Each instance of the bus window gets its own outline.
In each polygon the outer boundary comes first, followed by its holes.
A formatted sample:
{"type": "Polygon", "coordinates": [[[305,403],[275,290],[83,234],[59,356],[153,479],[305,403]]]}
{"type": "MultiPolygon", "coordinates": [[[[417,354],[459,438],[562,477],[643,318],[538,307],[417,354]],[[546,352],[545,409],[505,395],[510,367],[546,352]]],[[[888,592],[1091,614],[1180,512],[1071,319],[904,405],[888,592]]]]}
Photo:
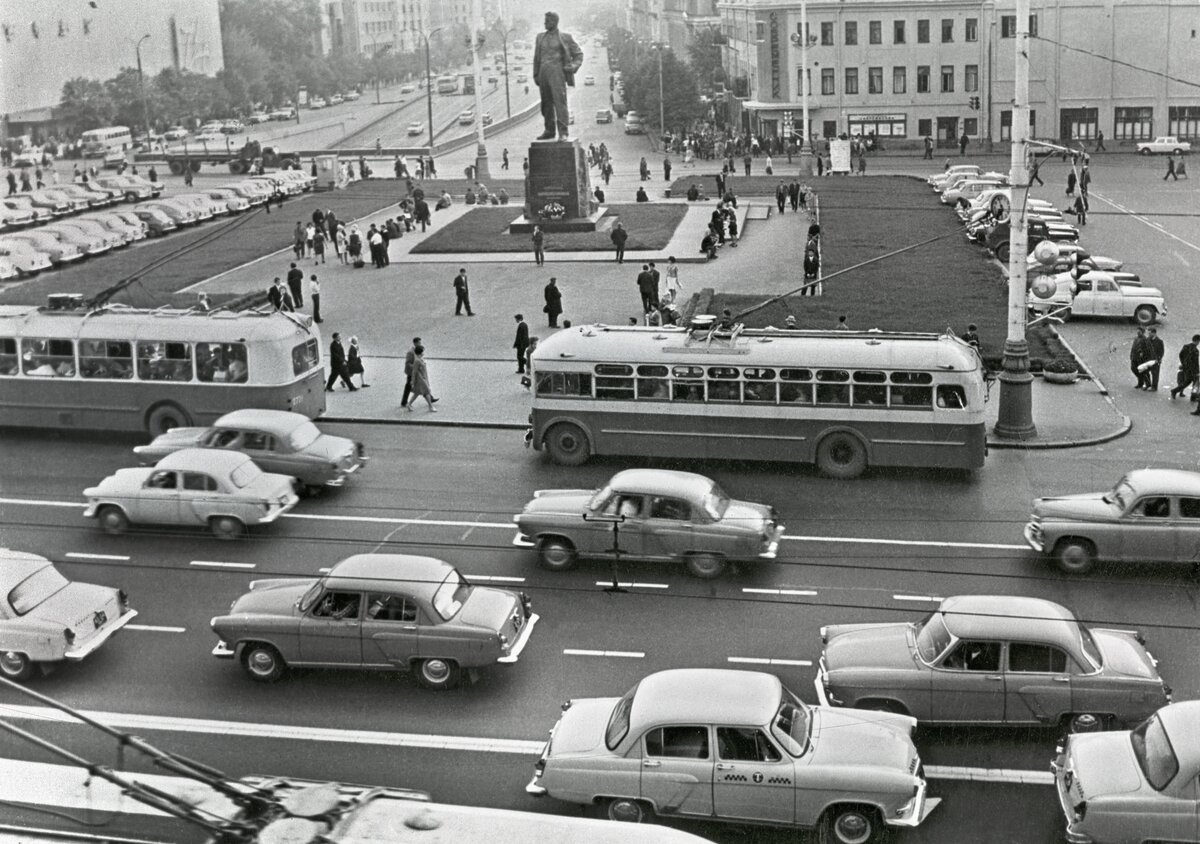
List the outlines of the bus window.
{"type": "Polygon", "coordinates": [[[590,397],[592,393],[592,377],[590,373],[574,373],[548,372],[538,374],[537,395],[585,396],[590,397]]]}
{"type": "Polygon", "coordinates": [[[187,344],[161,341],[149,341],[137,343],[138,358],[137,365],[138,379],[146,380],[184,382],[192,380],[192,362],[191,349],[187,344]]]}
{"type": "Polygon", "coordinates": [[[741,400],[740,385],[737,380],[739,376],[739,369],[732,367],[709,367],[708,372],[708,401],[729,401],[736,402],[741,400]]]}
{"type": "Polygon", "coordinates": [[[0,338],[0,376],[15,376],[19,373],[17,350],[17,346],[15,338],[0,338]]]}
{"type": "Polygon", "coordinates": [[[743,400],[748,403],[767,403],[774,404],[777,396],[776,384],[774,383],[775,373],[774,369],[760,368],[747,368],[742,371],[745,382],[743,386],[743,400]]]}
{"type": "Polygon", "coordinates": [[[890,378],[892,384],[890,392],[890,403],[892,407],[907,409],[931,409],[933,404],[932,386],[932,374],[927,372],[909,372],[899,371],[891,373],[890,378]]]}
{"type": "Polygon", "coordinates": [[[853,376],[854,382],[852,400],[854,405],[873,405],[886,406],[887,400],[886,373],[879,371],[856,371],[853,376]]]}
{"type": "Polygon", "coordinates": [[[634,391],[633,366],[618,364],[599,364],[595,366],[596,377],[596,398],[604,399],[630,400],[634,398],[634,391]]]}
{"type": "Polygon", "coordinates": [[[850,401],[849,374],[846,370],[817,370],[816,375],[817,382],[816,401],[818,405],[848,405],[850,401]]]}
{"type": "Polygon", "coordinates": [[[68,339],[38,338],[24,338],[22,342],[22,354],[23,372],[27,375],[38,377],[73,377],[75,372],[74,343],[68,339]]]}
{"type": "Polygon", "coordinates": [[[83,378],[106,379],[131,379],[133,375],[133,362],[132,345],[129,341],[111,340],[81,340],[79,344],[80,374],[83,378]]]}
{"type": "Polygon", "coordinates": [[[780,370],[780,378],[785,381],[802,381],[804,382],[811,381],[813,377],[811,370],[803,369],[789,369],[785,368],[780,370]]]}
{"type": "Polygon", "coordinates": [[[319,347],[315,337],[295,346],[292,351],[293,374],[298,376],[306,373],[316,368],[319,363],[319,347]]]}
{"type": "Polygon", "coordinates": [[[659,399],[666,400],[668,396],[668,367],[660,365],[642,365],[637,367],[637,394],[639,399],[659,399]]]}
{"type": "Polygon", "coordinates": [[[965,392],[962,386],[958,385],[938,385],[936,389],[937,405],[940,408],[955,409],[965,409],[967,405],[965,392]]]}
{"type": "Polygon", "coordinates": [[[702,402],[704,398],[704,367],[679,365],[672,368],[673,383],[672,388],[672,401],[702,402]]]}

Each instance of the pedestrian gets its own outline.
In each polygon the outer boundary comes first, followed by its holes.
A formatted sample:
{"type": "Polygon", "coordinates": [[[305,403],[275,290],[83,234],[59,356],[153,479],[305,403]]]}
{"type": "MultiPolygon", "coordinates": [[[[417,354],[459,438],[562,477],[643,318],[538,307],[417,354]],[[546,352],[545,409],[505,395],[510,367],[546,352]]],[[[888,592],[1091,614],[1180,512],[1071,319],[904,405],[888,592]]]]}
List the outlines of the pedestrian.
{"type": "Polygon", "coordinates": [[[1067,175],[1065,196],[1074,196],[1077,182],[1077,175],[1073,166],[1067,175]]]}
{"type": "Polygon", "coordinates": [[[865,154],[860,152],[859,156],[857,158],[857,174],[860,176],[865,176],[866,168],[866,161],[865,154]]]}
{"type": "Polygon", "coordinates": [[[557,286],[557,279],[552,276],[544,289],[544,293],[545,305],[543,310],[547,315],[549,328],[558,328],[557,319],[563,312],[561,292],[557,286]]]}
{"type": "Polygon", "coordinates": [[[326,235],[322,228],[317,228],[314,234],[313,240],[314,258],[314,264],[319,260],[321,264],[326,263],[325,252],[326,235]]]}
{"type": "Polygon", "coordinates": [[[924,138],[924,151],[923,160],[933,160],[933,153],[934,145],[932,137],[927,134],[924,138]]]}
{"type": "Polygon", "coordinates": [[[335,237],[335,248],[343,265],[348,264],[350,260],[349,251],[349,239],[344,225],[339,225],[335,237]]]}
{"type": "Polygon", "coordinates": [[[1159,387],[1159,380],[1162,361],[1165,355],[1165,346],[1163,340],[1157,336],[1157,329],[1152,327],[1148,329],[1148,342],[1150,349],[1150,359],[1154,363],[1148,368],[1149,386],[1146,388],[1150,391],[1157,391],[1159,387]]]}
{"type": "Polygon", "coordinates": [[[464,306],[468,316],[474,316],[469,297],[469,283],[466,268],[460,268],[459,272],[454,278],[452,284],[456,295],[455,316],[461,316],[464,306]]]}
{"type": "Polygon", "coordinates": [[[325,212],[319,207],[312,212],[312,221],[316,230],[325,230],[325,212]]]}
{"type": "Polygon", "coordinates": [[[743,160],[744,170],[745,176],[751,176],[752,158],[751,154],[748,152],[744,155],[743,160]]]}
{"type": "Polygon", "coordinates": [[[1077,224],[1081,226],[1086,224],[1086,220],[1087,204],[1082,193],[1075,199],[1073,207],[1077,220],[1077,224]]]}
{"type": "Polygon", "coordinates": [[[1145,328],[1139,327],[1135,338],[1131,346],[1130,355],[1130,368],[1136,379],[1136,389],[1148,389],[1150,381],[1147,373],[1148,367],[1142,366],[1151,360],[1151,348],[1147,338],[1145,328]]]}
{"type": "Polygon", "coordinates": [[[669,256],[666,271],[667,301],[673,305],[676,301],[680,290],[679,273],[679,268],[674,256],[669,256]]]}
{"type": "Polygon", "coordinates": [[[1033,167],[1031,168],[1030,173],[1031,182],[1035,181],[1039,186],[1044,186],[1044,182],[1039,174],[1040,162],[1035,158],[1033,167]]]}
{"type": "Polygon", "coordinates": [[[787,193],[791,208],[794,213],[798,212],[800,201],[800,186],[797,180],[793,179],[787,188],[787,193]]]}
{"type": "Polygon", "coordinates": [[[536,336],[530,338],[530,342],[525,355],[526,374],[522,375],[520,382],[522,386],[528,390],[532,384],[532,357],[538,345],[539,340],[536,336]]]}
{"type": "Polygon", "coordinates": [[[312,223],[310,223],[305,226],[305,240],[304,244],[305,248],[305,254],[311,256],[314,250],[314,238],[316,230],[316,226],[312,223]]]}
{"type": "Polygon", "coordinates": [[[516,322],[516,332],[513,347],[516,351],[516,356],[518,368],[517,374],[525,374],[525,354],[529,344],[529,330],[527,325],[524,320],[523,314],[517,313],[514,318],[516,322]]]}
{"type": "Polygon", "coordinates": [[[641,299],[642,313],[647,314],[656,308],[658,301],[657,285],[648,264],[644,264],[636,279],[636,283],[641,299]]]}
{"type": "Polygon", "coordinates": [[[313,319],[315,323],[319,324],[323,322],[320,313],[320,284],[316,274],[311,274],[309,282],[309,296],[313,313],[313,319]]]}
{"type": "Polygon", "coordinates": [[[1176,172],[1175,157],[1172,155],[1167,157],[1167,171],[1163,178],[1164,181],[1171,178],[1178,182],[1178,176],[1176,172]]]}
{"type": "Polygon", "coordinates": [[[383,252],[384,247],[384,243],[382,235],[375,224],[371,224],[367,235],[367,239],[374,268],[383,268],[385,265],[385,260],[383,252]]]}
{"type": "Polygon", "coordinates": [[[273,283],[268,289],[267,294],[269,302],[274,310],[278,311],[282,309],[284,289],[282,286],[282,281],[279,277],[275,277],[273,283]]]}
{"type": "Polygon", "coordinates": [[[664,157],[663,161],[664,181],[669,183],[671,179],[672,164],[669,155],[664,157]]]}
{"type": "Polygon", "coordinates": [[[788,196],[788,190],[783,180],[780,180],[776,186],[775,193],[776,204],[780,215],[784,213],[788,196]]]}
{"type": "Polygon", "coordinates": [[[824,172],[824,159],[822,155],[818,153],[816,157],[817,176],[819,177],[823,176],[824,172]]]}
{"type": "Polygon", "coordinates": [[[325,388],[327,392],[332,392],[336,381],[340,379],[351,392],[358,389],[350,382],[346,358],[346,354],[338,332],[334,332],[331,338],[329,359],[330,373],[325,388]]]}
{"type": "Polygon", "coordinates": [[[414,367],[416,355],[416,348],[422,345],[421,337],[412,337],[412,344],[406,353],[404,366],[405,380],[401,402],[402,406],[407,406],[412,389],[412,372],[414,367]]]}
{"type": "Polygon", "coordinates": [[[502,162],[501,169],[505,170],[509,170],[509,152],[507,148],[504,148],[502,152],[502,162]]]}
{"type": "Polygon", "coordinates": [[[603,205],[605,202],[605,193],[601,187],[597,185],[593,193],[593,195],[599,205],[603,205]]]}
{"type": "Polygon", "coordinates": [[[304,257],[305,249],[305,239],[306,235],[304,226],[301,221],[297,221],[293,234],[293,250],[295,255],[298,259],[304,257]]]}
{"type": "Polygon", "coordinates": [[[638,186],[635,197],[635,201],[639,203],[645,203],[649,202],[649,198],[643,186],[638,186]]]}
{"type": "Polygon", "coordinates": [[[531,237],[535,261],[535,266],[543,266],[544,262],[544,234],[539,224],[535,225],[531,237]]]}
{"type": "Polygon", "coordinates": [[[362,268],[364,264],[362,257],[362,235],[359,228],[356,224],[351,227],[347,242],[347,248],[354,268],[362,268]]]}
{"type": "Polygon", "coordinates": [[[770,176],[773,175],[773,162],[770,154],[767,154],[765,158],[765,165],[764,170],[766,175],[770,176]]]}
{"type": "Polygon", "coordinates": [[[8,187],[8,196],[15,195],[18,191],[17,181],[15,175],[9,170],[6,175],[6,179],[8,187]]]}
{"type": "Polygon", "coordinates": [[[966,131],[964,130],[959,140],[960,157],[965,156],[966,149],[969,141],[966,131]]]}
{"type": "MultiPolygon", "coordinates": [[[[1177,376],[1177,386],[1170,391],[1170,397],[1172,401],[1177,395],[1181,395],[1189,389],[1194,392],[1200,384],[1197,383],[1200,378],[1200,334],[1195,334],[1189,343],[1183,345],[1178,354],[1180,366],[1177,376]]],[[[1198,405],[1196,415],[1200,415],[1200,405],[1198,405]]]]}
{"type": "MultiPolygon", "coordinates": [[[[351,381],[356,374],[360,376],[360,388],[368,388],[370,385],[365,382],[365,369],[362,360],[358,339],[355,335],[350,338],[350,346],[348,350],[347,366],[351,381]]],[[[316,277],[315,275],[312,277],[315,282],[316,277]]]]}
{"type": "Polygon", "coordinates": [[[966,332],[963,334],[961,339],[974,348],[977,352],[981,350],[981,345],[976,324],[970,323],[966,332]]]}
{"type": "Polygon", "coordinates": [[[184,166],[184,173],[183,177],[185,186],[189,188],[193,186],[193,171],[189,161],[185,159],[184,166]]]}
{"type": "Polygon", "coordinates": [[[406,405],[406,409],[412,411],[417,396],[422,397],[426,400],[429,412],[437,412],[434,404],[440,400],[432,395],[426,362],[423,356],[425,348],[418,344],[413,347],[414,356],[411,377],[411,391],[414,397],[410,403],[406,405]]]}
{"type": "Polygon", "coordinates": [[[1096,151],[1105,151],[1106,149],[1104,145],[1104,134],[1102,130],[1098,130],[1097,134],[1096,145],[1096,151]]]}
{"type": "Polygon", "coordinates": [[[158,181],[156,168],[152,164],[148,172],[148,178],[151,183],[155,183],[158,181]]]}
{"type": "Polygon", "coordinates": [[[628,234],[619,220],[614,225],[610,238],[615,247],[615,256],[617,264],[622,264],[625,252],[625,246],[628,238],[628,234]]]}
{"type": "Polygon", "coordinates": [[[850,329],[847,322],[847,315],[839,315],[836,326],[836,330],[845,331],[849,331],[850,329]]]}
{"type": "Polygon", "coordinates": [[[287,284],[293,300],[297,307],[303,307],[302,289],[304,276],[302,270],[298,269],[297,265],[293,261],[287,274],[287,284]]]}

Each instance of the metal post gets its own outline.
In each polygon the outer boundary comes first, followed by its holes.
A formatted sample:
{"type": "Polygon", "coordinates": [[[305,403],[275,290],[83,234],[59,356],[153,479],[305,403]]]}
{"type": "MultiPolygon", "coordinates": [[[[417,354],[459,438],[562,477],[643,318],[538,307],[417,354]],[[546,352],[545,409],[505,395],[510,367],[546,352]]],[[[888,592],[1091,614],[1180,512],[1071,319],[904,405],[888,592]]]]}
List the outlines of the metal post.
{"type": "Polygon", "coordinates": [[[151,38],[150,34],[144,34],[137,42],[135,46],[135,51],[137,59],[137,69],[139,77],[139,86],[143,106],[147,146],[150,142],[151,130],[151,126],[147,100],[145,90],[143,68],[140,52],[141,45],[145,40],[151,38]]]}
{"type": "Polygon", "coordinates": [[[475,115],[477,146],[477,152],[475,166],[475,179],[479,181],[490,178],[484,132],[479,51],[482,34],[482,11],[481,0],[473,0],[472,9],[471,47],[472,63],[472,71],[475,81],[475,115]]]}
{"type": "Polygon", "coordinates": [[[503,34],[502,39],[504,62],[505,92],[506,96],[506,116],[511,119],[510,87],[509,89],[511,75],[507,55],[507,39],[512,30],[506,30],[503,34]]]}
{"type": "Polygon", "coordinates": [[[428,33],[422,35],[425,44],[426,62],[427,113],[430,155],[432,158],[434,143],[434,133],[432,111],[432,91],[431,70],[430,47],[429,38],[438,32],[443,28],[439,27],[428,33]]]}
{"type": "Polygon", "coordinates": [[[1000,376],[999,415],[993,432],[999,437],[1022,440],[1034,438],[1037,433],[1032,414],[1031,375],[1029,371],[1029,353],[1026,335],[1027,223],[1026,206],[1029,178],[1027,165],[1029,121],[1028,116],[1029,80],[1029,0],[1016,0],[1016,16],[1017,36],[1014,40],[1015,60],[1012,138],[1010,167],[1011,199],[1009,249],[1008,333],[1004,348],[1003,370],[1000,376]]]}
{"type": "Polygon", "coordinates": [[[812,169],[811,155],[813,151],[811,145],[811,132],[808,95],[810,86],[807,53],[809,35],[807,15],[807,0],[801,0],[801,76],[802,128],[803,135],[800,151],[800,170],[811,175],[812,169]]]}
{"type": "Polygon", "coordinates": [[[659,135],[660,141],[665,134],[665,110],[663,84],[663,68],[662,59],[665,46],[661,41],[656,46],[658,57],[658,76],[659,100],[660,122],[660,131],[659,135]]]}

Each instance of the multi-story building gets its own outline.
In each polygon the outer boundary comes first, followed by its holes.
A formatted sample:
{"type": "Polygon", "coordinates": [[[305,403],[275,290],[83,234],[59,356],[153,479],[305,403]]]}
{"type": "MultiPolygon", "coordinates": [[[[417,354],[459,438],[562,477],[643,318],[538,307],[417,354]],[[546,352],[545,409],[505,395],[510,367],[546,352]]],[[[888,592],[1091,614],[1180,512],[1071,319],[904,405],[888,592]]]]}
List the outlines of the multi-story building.
{"type": "Polygon", "coordinates": [[[421,33],[431,29],[430,7],[436,9],[445,4],[437,0],[396,0],[336,0],[323,5],[323,30],[329,31],[328,50],[344,50],[369,55],[388,50],[399,53],[416,51],[421,45],[421,33]]]}
{"type": "Polygon", "coordinates": [[[470,26],[472,18],[472,0],[432,0],[430,26],[434,28],[448,28],[458,24],[470,26]]]}

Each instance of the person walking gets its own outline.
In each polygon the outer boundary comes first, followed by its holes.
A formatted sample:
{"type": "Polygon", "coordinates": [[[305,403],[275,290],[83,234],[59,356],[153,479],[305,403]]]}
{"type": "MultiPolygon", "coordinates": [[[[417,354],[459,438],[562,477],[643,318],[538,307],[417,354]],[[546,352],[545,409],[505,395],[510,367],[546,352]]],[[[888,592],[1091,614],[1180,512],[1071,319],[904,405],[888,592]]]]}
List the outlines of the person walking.
{"type": "Polygon", "coordinates": [[[669,155],[664,157],[663,161],[664,181],[670,183],[671,179],[672,163],[669,155]]]}
{"type": "Polygon", "coordinates": [[[362,256],[362,235],[358,225],[353,225],[347,239],[347,247],[353,268],[361,268],[365,265],[362,256]]]}
{"type": "Polygon", "coordinates": [[[474,316],[471,306],[469,296],[469,285],[466,268],[460,268],[458,275],[456,275],[453,281],[453,285],[456,295],[455,316],[461,316],[464,306],[468,316],[474,316]]]}
{"type": "MultiPolygon", "coordinates": [[[[365,369],[362,360],[358,339],[355,335],[350,338],[350,345],[348,350],[347,365],[348,372],[352,381],[354,375],[360,375],[360,388],[368,388],[370,385],[365,382],[365,369]]],[[[316,277],[315,275],[312,277],[315,282],[316,277]]]]}
{"type": "Polygon", "coordinates": [[[1163,340],[1157,336],[1157,329],[1152,327],[1148,329],[1148,343],[1150,350],[1150,358],[1153,362],[1152,366],[1148,368],[1147,374],[1149,381],[1148,391],[1157,391],[1159,387],[1159,380],[1162,361],[1165,355],[1165,346],[1163,340]]]}
{"type": "Polygon", "coordinates": [[[338,332],[333,332],[329,352],[329,359],[330,373],[325,388],[327,392],[332,392],[336,381],[340,379],[350,391],[357,391],[358,388],[351,383],[347,366],[346,353],[338,332]]]}
{"type": "Polygon", "coordinates": [[[636,281],[641,300],[642,313],[647,314],[656,308],[658,300],[657,285],[648,264],[644,264],[642,270],[638,275],[636,281]]]}
{"type": "Polygon", "coordinates": [[[1077,182],[1077,175],[1073,166],[1067,175],[1065,196],[1073,197],[1075,194],[1075,190],[1077,182]]]}
{"type": "Polygon", "coordinates": [[[527,325],[524,320],[523,314],[517,313],[514,318],[516,322],[516,332],[513,347],[516,351],[516,356],[518,368],[517,374],[525,374],[525,354],[529,344],[529,330],[527,325]]]}
{"type": "Polygon", "coordinates": [[[1086,162],[1082,168],[1079,177],[1079,191],[1082,198],[1085,211],[1090,210],[1089,194],[1090,184],[1092,180],[1089,166],[1086,162]]]}
{"type": "Polygon", "coordinates": [[[924,151],[923,160],[933,160],[933,155],[934,145],[932,137],[927,134],[924,138],[924,151]]]}
{"type": "Polygon", "coordinates": [[[615,256],[617,264],[622,264],[625,252],[625,246],[628,238],[628,234],[621,222],[617,221],[614,225],[610,238],[615,247],[615,256]]]}
{"type": "Polygon", "coordinates": [[[543,310],[547,315],[549,328],[558,328],[558,317],[563,313],[562,302],[562,294],[557,285],[557,279],[552,276],[544,289],[544,295],[545,305],[543,310]]]}
{"type": "Polygon", "coordinates": [[[543,266],[544,262],[544,233],[539,224],[534,226],[531,238],[536,266],[543,266]]]}
{"type": "Polygon", "coordinates": [[[302,272],[293,261],[287,274],[287,284],[291,294],[292,300],[296,307],[303,307],[303,301],[302,290],[304,278],[303,271],[302,272]]]}
{"type": "Polygon", "coordinates": [[[326,235],[323,228],[318,227],[314,233],[313,239],[314,261],[315,265],[318,259],[321,264],[326,263],[325,255],[326,235]]]}
{"type": "Polygon", "coordinates": [[[293,234],[293,250],[297,259],[303,258],[305,253],[306,232],[302,221],[297,221],[293,234]]]}
{"type": "Polygon", "coordinates": [[[1164,181],[1171,178],[1178,182],[1178,177],[1175,164],[1175,157],[1171,154],[1167,159],[1167,169],[1166,173],[1163,177],[1164,181]]]}
{"type": "Polygon", "coordinates": [[[312,307],[314,323],[323,323],[320,313],[320,284],[316,274],[311,274],[309,282],[309,296],[312,307]]]}
{"type": "Polygon", "coordinates": [[[959,140],[960,156],[961,157],[965,156],[966,150],[969,141],[969,137],[964,129],[959,140]]]}
{"type": "Polygon", "coordinates": [[[305,226],[305,255],[311,256],[314,251],[314,245],[313,245],[316,228],[314,224],[310,223],[305,226]]]}
{"type": "Polygon", "coordinates": [[[676,301],[680,290],[679,273],[679,268],[674,256],[669,256],[666,270],[667,300],[672,306],[676,301]]]}
{"type": "Polygon", "coordinates": [[[748,152],[744,155],[743,160],[744,170],[745,176],[751,176],[752,158],[751,154],[748,152]]]}
{"type": "Polygon", "coordinates": [[[1105,151],[1106,149],[1104,145],[1104,134],[1102,130],[1098,130],[1097,134],[1095,151],[1105,151]]]}
{"type": "Polygon", "coordinates": [[[368,241],[374,268],[382,268],[386,265],[385,254],[385,248],[383,236],[375,224],[372,224],[368,233],[368,241]]]}
{"type": "Polygon", "coordinates": [[[401,401],[402,406],[407,406],[412,389],[412,373],[414,366],[416,355],[416,348],[422,345],[421,337],[412,337],[412,344],[406,353],[404,366],[405,380],[401,401]]]}
{"type": "Polygon", "coordinates": [[[502,152],[502,160],[501,169],[505,170],[509,170],[509,150],[505,147],[502,152]]]}
{"type": "MultiPolygon", "coordinates": [[[[1190,342],[1182,346],[1178,354],[1180,365],[1177,377],[1177,386],[1170,391],[1170,400],[1190,389],[1194,391],[1199,386],[1197,382],[1200,377],[1200,334],[1194,334],[1190,342]]],[[[1197,409],[1194,415],[1200,415],[1200,404],[1197,409]]]]}
{"type": "Polygon", "coordinates": [[[422,233],[426,231],[427,227],[431,225],[431,212],[427,201],[423,195],[414,200],[413,216],[416,222],[420,224],[422,233]]]}
{"type": "Polygon", "coordinates": [[[1077,220],[1077,224],[1081,226],[1086,225],[1087,204],[1082,193],[1075,198],[1073,207],[1077,220]]]}
{"type": "Polygon", "coordinates": [[[780,215],[784,213],[788,196],[788,189],[785,185],[784,181],[780,180],[777,185],[775,191],[775,196],[777,208],[780,215]]]}
{"type": "Polygon", "coordinates": [[[426,400],[429,412],[437,412],[434,404],[440,400],[432,395],[431,387],[426,362],[423,356],[425,348],[418,344],[413,347],[413,363],[411,375],[411,389],[413,396],[412,401],[405,406],[407,410],[412,411],[417,397],[421,397],[426,400]]]}
{"type": "Polygon", "coordinates": [[[1141,365],[1150,360],[1150,346],[1144,328],[1139,327],[1135,338],[1131,346],[1130,355],[1130,368],[1136,379],[1136,389],[1147,389],[1149,385],[1149,377],[1141,365]]]}

